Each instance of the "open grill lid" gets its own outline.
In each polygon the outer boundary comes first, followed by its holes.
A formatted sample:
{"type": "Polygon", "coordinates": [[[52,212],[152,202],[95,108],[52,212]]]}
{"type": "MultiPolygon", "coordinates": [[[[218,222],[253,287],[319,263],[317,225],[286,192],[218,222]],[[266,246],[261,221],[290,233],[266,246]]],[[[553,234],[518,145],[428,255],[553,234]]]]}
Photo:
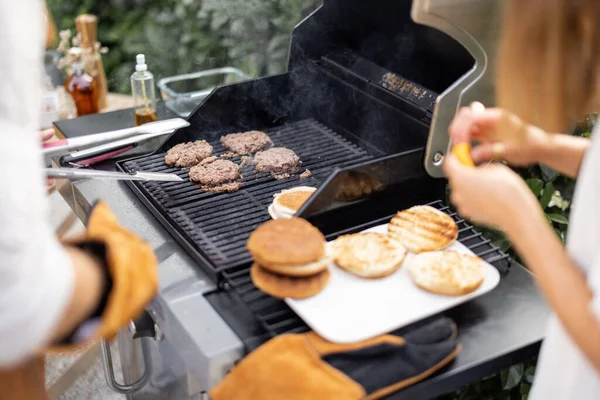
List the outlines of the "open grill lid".
{"type": "Polygon", "coordinates": [[[424,165],[430,176],[442,177],[441,160],[449,147],[447,129],[458,108],[477,100],[488,106],[494,106],[493,67],[500,26],[500,0],[477,1],[457,0],[376,0],[367,2],[359,0],[325,0],[323,6],[296,28],[292,37],[290,60],[290,70],[302,65],[308,60],[345,67],[347,79],[381,100],[398,107],[397,97],[409,102],[404,107],[414,116],[430,123],[424,165]],[[383,86],[390,91],[385,93],[377,89],[383,86]],[[390,92],[397,98],[390,98],[390,92]]]}

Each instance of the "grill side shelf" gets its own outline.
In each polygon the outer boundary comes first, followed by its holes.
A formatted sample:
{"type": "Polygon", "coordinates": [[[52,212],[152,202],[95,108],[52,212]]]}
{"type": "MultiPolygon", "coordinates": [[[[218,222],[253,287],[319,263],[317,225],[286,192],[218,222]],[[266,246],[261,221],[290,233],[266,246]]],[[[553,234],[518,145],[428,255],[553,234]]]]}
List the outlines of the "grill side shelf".
{"type": "MultiPolygon", "coordinates": [[[[247,350],[251,351],[269,339],[280,334],[305,332],[309,330],[307,325],[281,300],[272,297],[262,292],[253,285],[249,273],[249,266],[228,269],[223,271],[224,283],[222,287],[234,293],[238,298],[254,316],[267,334],[259,338],[254,338],[246,343],[247,350]]],[[[510,257],[467,222],[459,217],[453,210],[440,201],[428,204],[451,216],[459,226],[459,241],[474,252],[478,256],[498,269],[502,275],[509,272],[511,261],[510,257]]],[[[358,226],[355,231],[359,231],[385,223],[390,219],[374,221],[371,226],[358,226]]],[[[353,232],[339,232],[326,238],[330,241],[341,234],[351,233],[353,232]]]]}

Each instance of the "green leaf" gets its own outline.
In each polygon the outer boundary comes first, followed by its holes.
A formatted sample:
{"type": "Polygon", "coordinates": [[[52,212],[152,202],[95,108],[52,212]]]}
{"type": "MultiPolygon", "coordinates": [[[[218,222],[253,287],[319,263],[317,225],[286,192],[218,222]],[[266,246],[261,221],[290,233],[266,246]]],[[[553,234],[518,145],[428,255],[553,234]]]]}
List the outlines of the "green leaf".
{"type": "Polygon", "coordinates": [[[511,390],[517,386],[520,382],[523,376],[524,368],[523,364],[518,364],[511,367],[507,370],[503,370],[501,374],[502,386],[503,390],[511,390]]]}
{"type": "Polygon", "coordinates": [[[563,225],[568,225],[569,221],[568,220],[565,216],[559,214],[553,213],[549,214],[547,214],[548,218],[553,222],[563,225]]]}
{"type": "Polygon", "coordinates": [[[550,201],[554,192],[554,187],[552,183],[548,183],[543,191],[542,196],[541,194],[540,202],[542,209],[546,209],[547,208],[550,201]]]}
{"type": "Polygon", "coordinates": [[[520,385],[519,389],[521,395],[528,395],[531,389],[531,384],[529,383],[524,382],[520,385]]]}
{"type": "Polygon", "coordinates": [[[521,396],[521,400],[528,400],[528,395],[526,394],[521,396]]]}
{"type": "Polygon", "coordinates": [[[531,179],[527,179],[526,182],[529,187],[533,193],[536,197],[539,197],[543,189],[544,183],[541,179],[533,178],[531,179]]]}

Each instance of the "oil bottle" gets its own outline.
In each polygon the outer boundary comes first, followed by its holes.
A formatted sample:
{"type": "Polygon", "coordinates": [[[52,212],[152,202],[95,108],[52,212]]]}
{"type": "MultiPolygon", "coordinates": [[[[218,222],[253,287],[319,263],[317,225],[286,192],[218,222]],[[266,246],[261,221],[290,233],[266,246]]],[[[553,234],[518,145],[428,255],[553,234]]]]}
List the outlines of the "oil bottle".
{"type": "Polygon", "coordinates": [[[65,90],[70,93],[74,101],[77,111],[78,116],[97,113],[99,112],[99,95],[97,85],[93,77],[85,73],[83,63],[81,59],[81,48],[71,48],[69,54],[72,59],[72,72],[65,82],[65,90]]]}
{"type": "Polygon", "coordinates": [[[136,127],[145,123],[157,121],[156,108],[156,102],[154,80],[153,74],[148,70],[144,54],[138,54],[136,58],[136,72],[133,73],[131,77],[131,83],[132,93],[134,101],[135,119],[136,127]]]}

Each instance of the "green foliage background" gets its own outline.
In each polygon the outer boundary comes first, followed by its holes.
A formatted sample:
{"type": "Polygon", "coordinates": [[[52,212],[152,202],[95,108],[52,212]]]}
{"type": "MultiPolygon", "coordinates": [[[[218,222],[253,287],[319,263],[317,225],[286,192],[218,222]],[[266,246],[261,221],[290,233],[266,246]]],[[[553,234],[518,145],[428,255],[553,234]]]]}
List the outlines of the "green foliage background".
{"type": "MultiPolygon", "coordinates": [[[[290,34],[294,26],[319,5],[322,0],[62,0],[47,0],[48,7],[55,19],[59,29],[74,29],[74,17],[84,13],[91,13],[99,17],[99,40],[111,50],[103,58],[111,92],[130,93],[129,77],[132,72],[136,54],[145,53],[149,68],[158,78],[226,66],[236,67],[252,76],[264,76],[283,72],[286,68],[290,34]]],[[[566,237],[570,205],[576,182],[541,165],[518,170],[538,198],[549,222],[564,241],[566,237]]],[[[535,360],[530,360],[467,386],[454,393],[444,396],[443,400],[526,400],[535,374],[535,360]]],[[[595,114],[574,129],[573,134],[588,137],[596,121],[595,114]]],[[[498,232],[484,229],[487,235],[516,258],[509,242],[498,232]]]]}
{"type": "Polygon", "coordinates": [[[263,76],[283,72],[286,68],[290,34],[294,26],[319,5],[321,0],[96,0],[47,0],[48,7],[54,18],[59,30],[75,28],[74,20],[77,15],[91,13],[99,17],[99,40],[111,50],[103,57],[110,91],[130,94],[129,77],[133,71],[136,53],[145,53],[150,70],[159,78],[224,66],[236,67],[252,76],[263,76]]]}

